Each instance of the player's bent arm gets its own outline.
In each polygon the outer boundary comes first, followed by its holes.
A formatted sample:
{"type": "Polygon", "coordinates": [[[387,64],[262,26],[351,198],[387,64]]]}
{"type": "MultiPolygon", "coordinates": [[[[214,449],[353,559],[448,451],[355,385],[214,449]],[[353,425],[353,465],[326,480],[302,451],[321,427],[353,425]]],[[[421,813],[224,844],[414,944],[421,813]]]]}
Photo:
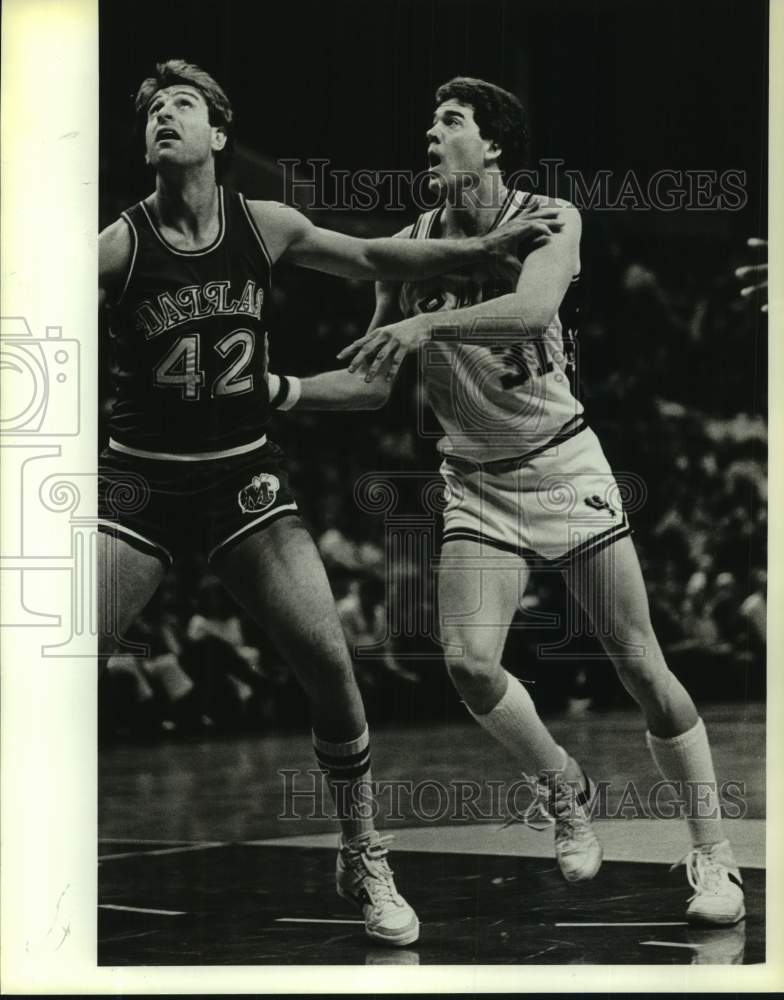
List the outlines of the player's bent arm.
{"type": "Polygon", "coordinates": [[[349,371],[367,367],[367,378],[374,379],[382,368],[393,378],[406,355],[434,336],[438,328],[448,327],[450,340],[456,337],[461,343],[491,346],[541,336],[553,320],[573,276],[579,272],[579,244],[581,229],[579,214],[570,204],[560,207],[561,228],[528,254],[523,261],[515,291],[473,306],[445,312],[424,313],[366,334],[341,351],[337,358],[350,362],[349,371]]]}
{"type": "MultiPolygon", "coordinates": [[[[541,246],[531,252],[524,258],[515,291],[479,304],[450,312],[448,318],[449,327],[458,327],[461,341],[467,343],[486,343],[494,321],[499,321],[499,328],[503,332],[504,323],[515,320],[530,335],[541,333],[551,324],[573,278],[580,270],[579,246],[581,233],[581,222],[578,210],[569,204],[562,210],[563,228],[541,246]]],[[[444,324],[444,317],[438,318],[438,314],[426,314],[422,318],[429,330],[444,324]]],[[[510,335],[519,336],[519,330],[510,328],[510,335]]]]}
{"type": "Polygon", "coordinates": [[[419,280],[458,269],[497,265],[500,259],[505,257],[511,234],[500,236],[497,231],[483,236],[460,240],[400,240],[395,237],[362,239],[317,227],[295,210],[282,204],[256,201],[247,204],[254,221],[263,234],[273,261],[284,258],[287,263],[321,271],[341,277],[370,280],[383,279],[395,281],[419,280]]]}
{"type": "Polygon", "coordinates": [[[129,273],[133,251],[133,240],[128,226],[123,219],[119,219],[99,233],[98,242],[99,282],[99,307],[115,303],[121,295],[129,273]]]}

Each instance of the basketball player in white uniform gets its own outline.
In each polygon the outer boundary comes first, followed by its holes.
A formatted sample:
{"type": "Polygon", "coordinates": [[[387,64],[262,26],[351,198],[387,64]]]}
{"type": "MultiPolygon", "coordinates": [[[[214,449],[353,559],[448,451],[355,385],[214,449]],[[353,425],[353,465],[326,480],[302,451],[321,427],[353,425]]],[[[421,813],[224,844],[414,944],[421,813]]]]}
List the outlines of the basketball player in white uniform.
{"type": "Polygon", "coordinates": [[[706,731],[690,696],[668,668],[652,628],[644,583],[613,473],[570,388],[571,336],[558,317],[580,274],[580,217],[574,206],[506,189],[504,178],[514,166],[525,135],[525,114],[516,97],[484,81],[458,77],[437,90],[435,115],[427,136],[433,186],[444,192],[444,207],[422,214],[402,238],[466,238],[556,205],[559,219],[536,223],[540,235],[529,243],[519,273],[507,283],[479,283],[457,274],[416,283],[378,283],[376,310],[368,333],[337,355],[350,361],[349,369],[299,380],[271,375],[275,390],[281,377],[297,406],[316,409],[355,409],[382,406],[405,355],[418,351],[428,401],[445,431],[439,446],[448,495],[438,589],[441,635],[449,674],[473,718],[510,751],[526,774],[537,774],[555,827],[555,853],[564,878],[575,882],[593,878],[600,866],[603,852],[588,818],[592,785],[580,766],[548,733],[523,685],[500,665],[504,641],[534,564],[562,573],[570,593],[588,615],[624,686],[640,706],[647,724],[647,744],[662,775],[682,788],[692,848],[684,860],[693,891],[686,914],[693,923],[734,924],[745,915],[740,875],[722,826],[716,781],[706,731]],[[699,787],[703,799],[699,805],[688,795],[699,787]]]}

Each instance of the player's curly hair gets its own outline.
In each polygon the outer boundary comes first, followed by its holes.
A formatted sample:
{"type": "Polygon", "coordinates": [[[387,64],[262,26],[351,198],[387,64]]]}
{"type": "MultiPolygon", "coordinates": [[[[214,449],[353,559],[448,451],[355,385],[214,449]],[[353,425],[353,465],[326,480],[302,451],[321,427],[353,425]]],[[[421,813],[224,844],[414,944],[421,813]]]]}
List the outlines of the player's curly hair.
{"type": "Polygon", "coordinates": [[[505,176],[522,169],[527,163],[529,140],[526,111],[516,96],[496,85],[480,79],[460,76],[452,79],[438,87],[435,97],[437,106],[450,98],[472,106],[476,123],[483,138],[495,141],[502,151],[499,161],[499,167],[505,176]]]}
{"type": "Polygon", "coordinates": [[[231,103],[224,90],[211,75],[198,66],[181,59],[171,59],[156,64],[155,75],[146,78],[139,87],[134,104],[138,127],[143,135],[148,108],[154,96],[159,90],[179,84],[189,85],[200,91],[207,105],[210,124],[223,130],[227,138],[224,148],[215,155],[216,174],[219,178],[225,171],[231,158],[233,146],[233,127],[234,113],[231,103]]]}

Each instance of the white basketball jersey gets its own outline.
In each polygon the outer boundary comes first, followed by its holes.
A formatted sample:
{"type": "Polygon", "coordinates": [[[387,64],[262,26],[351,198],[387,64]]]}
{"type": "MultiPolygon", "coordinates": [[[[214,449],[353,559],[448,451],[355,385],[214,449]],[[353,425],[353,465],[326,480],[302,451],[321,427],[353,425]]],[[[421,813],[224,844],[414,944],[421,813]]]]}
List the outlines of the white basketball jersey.
{"type": "MultiPolygon", "coordinates": [[[[444,328],[421,348],[420,361],[427,398],[445,433],[438,446],[441,452],[484,462],[534,453],[583,428],[583,405],[573,396],[569,377],[573,366],[574,328],[564,333],[558,313],[542,337],[528,337],[520,321],[520,340],[503,346],[463,345],[449,331],[449,311],[476,304],[515,291],[516,275],[506,285],[493,279],[481,285],[469,275],[456,273],[401,285],[399,305],[405,317],[420,313],[444,312],[444,328]]],[[[531,194],[511,190],[491,229],[505,224],[537,198],[531,194]]],[[[423,239],[439,236],[441,208],[419,215],[410,238],[423,239]]],[[[515,330],[513,321],[502,327],[496,322],[487,328],[515,330]]],[[[576,274],[572,281],[572,295],[580,274],[576,274]]]]}

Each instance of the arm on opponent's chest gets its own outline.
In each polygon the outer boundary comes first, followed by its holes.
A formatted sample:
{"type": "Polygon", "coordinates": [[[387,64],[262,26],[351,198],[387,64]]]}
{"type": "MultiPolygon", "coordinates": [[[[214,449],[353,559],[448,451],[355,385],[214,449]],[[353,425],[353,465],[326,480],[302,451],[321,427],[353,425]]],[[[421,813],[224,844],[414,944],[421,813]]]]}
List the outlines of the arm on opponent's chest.
{"type": "Polygon", "coordinates": [[[349,370],[367,369],[367,379],[373,381],[383,367],[392,378],[406,355],[436,336],[454,343],[492,347],[541,337],[552,321],[573,277],[579,270],[579,241],[581,228],[578,211],[568,204],[561,208],[562,224],[543,244],[530,252],[524,259],[515,292],[488,300],[480,304],[450,311],[418,314],[395,324],[380,327],[356,340],[337,355],[340,359],[349,362],[349,370]]]}
{"type": "Polygon", "coordinates": [[[465,268],[485,267],[492,270],[506,264],[520,237],[523,227],[512,224],[479,237],[456,240],[399,240],[394,237],[362,239],[317,227],[294,209],[279,203],[257,201],[248,203],[248,207],[267,244],[273,261],[284,258],[287,263],[326,272],[337,276],[369,280],[390,280],[395,281],[418,280],[465,268]]]}
{"type": "Polygon", "coordinates": [[[514,292],[444,314],[426,314],[422,319],[429,332],[439,326],[456,327],[460,342],[481,344],[486,343],[497,333],[519,340],[520,335],[535,336],[546,330],[552,322],[575,274],[580,270],[579,248],[581,232],[581,222],[578,210],[565,203],[560,210],[561,229],[554,232],[546,242],[525,256],[514,292]]]}

